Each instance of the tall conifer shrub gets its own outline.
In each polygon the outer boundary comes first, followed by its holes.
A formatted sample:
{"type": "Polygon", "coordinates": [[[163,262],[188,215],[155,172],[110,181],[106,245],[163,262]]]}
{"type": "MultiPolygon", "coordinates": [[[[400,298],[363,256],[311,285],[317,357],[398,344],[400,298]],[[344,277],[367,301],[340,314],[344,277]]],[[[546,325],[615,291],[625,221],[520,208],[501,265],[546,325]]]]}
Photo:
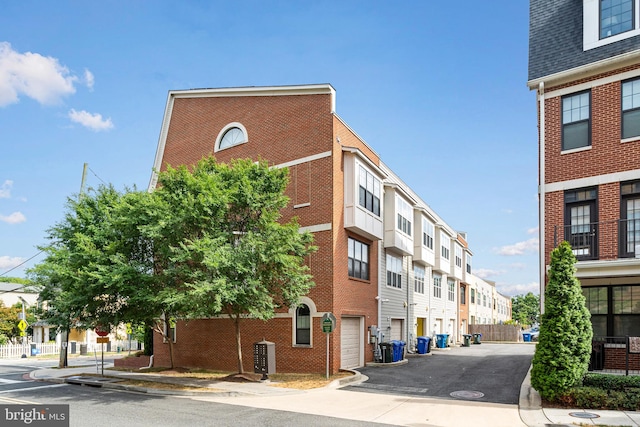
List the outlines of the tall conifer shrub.
{"type": "Polygon", "coordinates": [[[545,296],[545,311],[542,317],[539,338],[532,364],[531,383],[544,399],[552,400],[570,388],[579,384],[587,371],[591,353],[592,329],[589,312],[586,307],[580,284],[575,275],[575,265],[576,259],[568,242],[563,242],[551,252],[551,262],[545,296]]]}

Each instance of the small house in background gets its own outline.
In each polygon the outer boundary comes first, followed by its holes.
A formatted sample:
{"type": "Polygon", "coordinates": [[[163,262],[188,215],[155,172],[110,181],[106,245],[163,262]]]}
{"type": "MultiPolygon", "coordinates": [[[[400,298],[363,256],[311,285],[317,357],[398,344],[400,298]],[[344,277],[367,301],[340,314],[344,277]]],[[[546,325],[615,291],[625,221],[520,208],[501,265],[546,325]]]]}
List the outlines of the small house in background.
{"type": "Polygon", "coordinates": [[[23,298],[27,305],[28,306],[36,305],[38,302],[38,293],[24,289],[26,285],[18,283],[12,283],[0,282],[0,299],[5,307],[10,307],[17,303],[23,302],[20,298],[23,298]]]}

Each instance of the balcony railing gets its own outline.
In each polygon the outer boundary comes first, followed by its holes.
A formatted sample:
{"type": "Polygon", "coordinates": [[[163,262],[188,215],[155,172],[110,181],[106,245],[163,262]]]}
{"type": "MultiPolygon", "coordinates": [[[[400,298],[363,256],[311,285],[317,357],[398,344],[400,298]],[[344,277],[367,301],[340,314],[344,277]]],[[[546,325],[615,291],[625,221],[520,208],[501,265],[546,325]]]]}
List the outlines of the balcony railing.
{"type": "Polygon", "coordinates": [[[621,219],[610,221],[558,226],[554,226],[554,246],[558,245],[560,241],[565,240],[570,243],[574,254],[578,260],[590,260],[640,257],[640,218],[636,219],[621,219]]]}

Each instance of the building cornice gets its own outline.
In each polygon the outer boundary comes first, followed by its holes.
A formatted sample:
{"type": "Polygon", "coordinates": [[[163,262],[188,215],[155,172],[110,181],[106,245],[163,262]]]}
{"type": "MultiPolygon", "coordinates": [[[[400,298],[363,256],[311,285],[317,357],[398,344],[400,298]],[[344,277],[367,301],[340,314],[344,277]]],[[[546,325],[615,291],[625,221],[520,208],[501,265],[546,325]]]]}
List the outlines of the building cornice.
{"type": "Polygon", "coordinates": [[[560,85],[599,74],[603,73],[630,65],[637,64],[640,59],[640,49],[634,51],[615,56],[560,72],[534,79],[526,82],[530,90],[538,89],[541,82],[547,87],[551,87],[560,85]]]}

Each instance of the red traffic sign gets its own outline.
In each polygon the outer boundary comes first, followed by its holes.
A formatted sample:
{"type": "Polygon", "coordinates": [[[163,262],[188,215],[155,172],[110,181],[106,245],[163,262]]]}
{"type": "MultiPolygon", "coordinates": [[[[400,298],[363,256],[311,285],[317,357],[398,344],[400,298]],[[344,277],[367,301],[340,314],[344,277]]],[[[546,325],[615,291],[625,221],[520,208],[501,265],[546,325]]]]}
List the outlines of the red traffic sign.
{"type": "Polygon", "coordinates": [[[109,331],[105,329],[102,325],[98,325],[95,329],[96,334],[101,337],[104,337],[108,335],[109,333],[109,331]]]}

